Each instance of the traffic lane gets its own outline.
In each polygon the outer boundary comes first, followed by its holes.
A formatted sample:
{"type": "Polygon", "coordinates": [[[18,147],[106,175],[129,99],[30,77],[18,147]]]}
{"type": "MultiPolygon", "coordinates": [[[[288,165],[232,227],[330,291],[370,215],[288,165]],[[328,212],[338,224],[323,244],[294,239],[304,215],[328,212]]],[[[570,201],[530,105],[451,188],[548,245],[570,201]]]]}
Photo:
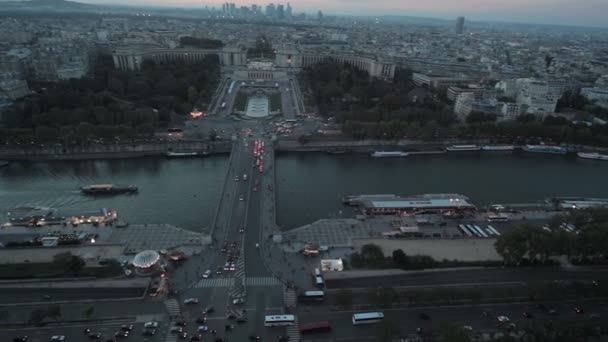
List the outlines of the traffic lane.
{"type": "Polygon", "coordinates": [[[566,269],[559,267],[526,267],[524,268],[485,268],[473,270],[452,270],[424,272],[413,272],[402,275],[395,275],[383,277],[374,277],[359,279],[326,279],[328,288],[382,286],[438,285],[453,284],[477,284],[501,282],[512,282],[516,281],[527,282],[539,281],[544,282],[556,280],[608,280],[608,273],[604,272],[606,268],[595,268],[579,267],[572,269],[566,269]]]}
{"type": "Polygon", "coordinates": [[[260,216],[262,196],[259,192],[254,195],[250,204],[248,217],[245,244],[244,248],[245,256],[245,262],[247,275],[251,277],[258,277],[269,276],[270,272],[266,268],[262,260],[262,256],[259,254],[263,252],[263,248],[256,247],[256,244],[260,245],[262,243],[260,233],[260,216]]]}
{"type": "Polygon", "coordinates": [[[103,338],[97,341],[105,341],[106,339],[113,338],[115,332],[119,331],[122,324],[134,324],[134,329],[130,332],[128,340],[143,342],[159,342],[164,340],[162,332],[167,330],[167,326],[161,326],[157,331],[156,335],[152,336],[145,336],[142,334],[143,328],[143,323],[126,322],[103,323],[95,324],[84,324],[54,327],[21,328],[13,330],[0,330],[0,341],[12,341],[14,337],[24,336],[28,336],[28,342],[48,342],[53,335],[64,335],[66,341],[87,341],[90,339],[85,335],[84,330],[88,328],[93,332],[98,332],[102,333],[103,338]]]}
{"type": "MultiPolygon", "coordinates": [[[[166,311],[164,305],[159,301],[146,301],[141,300],[137,301],[111,302],[103,301],[84,303],[57,304],[61,310],[63,320],[81,320],[86,318],[84,311],[93,308],[91,319],[95,319],[113,317],[134,317],[138,315],[164,315],[166,311]]],[[[47,308],[54,304],[46,304],[42,305],[21,305],[10,308],[10,314],[7,320],[9,322],[21,323],[29,319],[31,312],[38,308],[47,308]]]]}
{"type": "MultiPolygon", "coordinates": [[[[497,316],[501,315],[509,317],[509,323],[515,323],[515,329],[522,328],[529,324],[552,320],[554,322],[575,322],[588,321],[601,326],[608,322],[605,317],[606,310],[605,306],[590,303],[586,310],[600,314],[601,319],[591,320],[587,314],[575,314],[571,305],[563,304],[554,306],[559,314],[555,316],[550,315],[546,312],[520,305],[510,305],[506,304],[484,307],[437,307],[377,310],[383,312],[386,320],[391,322],[401,335],[406,335],[414,332],[418,329],[425,331],[437,330],[442,324],[447,323],[458,325],[467,325],[478,331],[498,330],[506,328],[506,324],[498,323],[497,316]],[[523,317],[524,310],[529,312],[534,316],[530,318],[523,317]],[[427,314],[430,319],[420,319],[421,314],[427,314]],[[483,314],[484,310],[490,312],[486,318],[483,314]]],[[[305,340],[330,337],[355,338],[372,339],[376,337],[378,324],[352,326],[352,315],[358,311],[339,312],[323,311],[321,312],[298,312],[300,326],[304,323],[320,321],[329,321],[332,326],[331,334],[315,334],[313,338],[306,337],[305,340]]]]}
{"type": "Polygon", "coordinates": [[[72,289],[68,288],[46,288],[42,289],[34,288],[3,288],[0,294],[0,304],[12,304],[38,302],[47,302],[83,300],[106,299],[135,298],[143,296],[146,288],[76,288],[72,289]],[[44,296],[51,296],[48,299],[44,296]]]}

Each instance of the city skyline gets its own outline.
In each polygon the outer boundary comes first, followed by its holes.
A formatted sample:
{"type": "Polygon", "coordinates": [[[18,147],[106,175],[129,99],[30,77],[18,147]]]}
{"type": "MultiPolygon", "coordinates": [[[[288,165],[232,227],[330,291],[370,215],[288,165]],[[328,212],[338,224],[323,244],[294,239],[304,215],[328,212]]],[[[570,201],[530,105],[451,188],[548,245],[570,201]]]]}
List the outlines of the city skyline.
{"type": "MultiPolygon", "coordinates": [[[[319,10],[331,15],[363,15],[367,16],[398,15],[432,17],[448,19],[464,16],[474,21],[491,21],[546,24],[595,27],[608,27],[602,14],[608,12],[608,2],[600,0],[587,0],[583,6],[579,3],[575,7],[572,0],[539,0],[532,3],[521,0],[510,1],[500,0],[483,1],[479,0],[464,0],[457,2],[452,2],[445,0],[430,0],[425,2],[388,0],[382,0],[374,2],[374,6],[370,6],[369,2],[358,0],[354,1],[338,0],[323,1],[319,0],[296,0],[290,1],[295,13],[306,12],[313,13],[319,10]]],[[[218,0],[133,0],[128,4],[138,6],[146,5],[155,6],[186,7],[213,6],[220,9],[224,1],[218,0]]],[[[102,4],[125,4],[117,0],[80,0],[85,3],[102,4]]],[[[249,6],[253,4],[264,5],[272,1],[263,2],[247,0],[233,1],[238,6],[249,6]]]]}

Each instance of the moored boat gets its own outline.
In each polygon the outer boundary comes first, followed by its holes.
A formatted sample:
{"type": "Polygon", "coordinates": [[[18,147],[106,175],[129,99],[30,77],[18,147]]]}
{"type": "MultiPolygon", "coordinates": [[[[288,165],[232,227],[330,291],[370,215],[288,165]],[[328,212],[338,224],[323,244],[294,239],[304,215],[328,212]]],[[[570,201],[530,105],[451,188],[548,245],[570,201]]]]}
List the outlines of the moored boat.
{"type": "Polygon", "coordinates": [[[453,145],[446,147],[446,150],[449,151],[453,152],[460,151],[478,151],[482,148],[480,146],[472,144],[466,144],[464,145],[453,145]]]}
{"type": "Polygon", "coordinates": [[[138,192],[138,188],[134,185],[122,186],[111,184],[96,184],[92,185],[82,186],[80,189],[83,194],[90,195],[110,195],[128,193],[134,193],[138,192]]]}
{"type": "Polygon", "coordinates": [[[166,153],[166,156],[171,158],[186,157],[193,157],[202,155],[204,154],[200,154],[197,152],[176,152],[170,151],[166,153]]]}
{"type": "Polygon", "coordinates": [[[594,152],[584,153],[586,152],[578,152],[577,155],[580,158],[586,159],[599,160],[608,161],[608,155],[594,152]]]}
{"type": "Polygon", "coordinates": [[[484,145],[480,148],[484,151],[512,151],[514,150],[514,146],[512,145],[484,145]]]}
{"type": "Polygon", "coordinates": [[[371,153],[371,157],[377,158],[398,157],[406,157],[410,154],[409,153],[400,151],[375,151],[371,153]]]}
{"type": "Polygon", "coordinates": [[[565,154],[568,152],[566,148],[558,146],[550,145],[525,145],[522,149],[527,152],[538,153],[560,154],[565,154]]]}

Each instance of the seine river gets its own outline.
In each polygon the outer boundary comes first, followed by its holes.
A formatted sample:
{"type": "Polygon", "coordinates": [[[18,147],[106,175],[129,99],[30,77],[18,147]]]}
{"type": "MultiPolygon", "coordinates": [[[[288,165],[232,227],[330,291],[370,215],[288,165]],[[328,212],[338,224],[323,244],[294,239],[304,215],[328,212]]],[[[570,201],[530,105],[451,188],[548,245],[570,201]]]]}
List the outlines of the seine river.
{"type": "MultiPolygon", "coordinates": [[[[277,181],[278,223],[286,228],[305,224],[323,217],[346,217],[352,213],[342,206],[340,200],[343,195],[367,193],[391,193],[404,195],[453,192],[467,195],[477,206],[492,203],[537,202],[551,196],[570,195],[608,197],[608,162],[583,160],[571,157],[535,154],[502,155],[498,154],[452,154],[410,157],[402,159],[373,159],[366,155],[329,155],[321,153],[289,153],[277,155],[277,181]]],[[[0,210],[6,212],[11,207],[29,205],[55,207],[65,214],[94,210],[104,207],[117,209],[124,220],[133,223],[169,223],[198,232],[210,225],[223,182],[228,160],[227,156],[214,156],[203,159],[188,159],[170,160],[158,158],[123,160],[52,162],[13,162],[7,167],[0,169],[0,210]],[[141,189],[138,195],[93,198],[81,195],[77,189],[82,185],[105,182],[124,185],[135,184],[141,189]]]]}

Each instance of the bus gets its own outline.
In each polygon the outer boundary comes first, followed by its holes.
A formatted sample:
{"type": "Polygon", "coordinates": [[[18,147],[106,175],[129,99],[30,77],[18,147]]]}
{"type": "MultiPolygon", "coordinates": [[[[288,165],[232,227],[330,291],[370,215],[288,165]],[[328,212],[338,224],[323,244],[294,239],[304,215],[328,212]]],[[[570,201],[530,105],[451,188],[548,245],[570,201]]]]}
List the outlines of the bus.
{"type": "Polygon", "coordinates": [[[265,316],[265,320],[264,325],[268,327],[285,326],[287,326],[294,325],[295,321],[295,316],[293,315],[272,315],[270,316],[265,316]]]}
{"type": "Polygon", "coordinates": [[[381,312],[372,312],[368,313],[361,313],[353,314],[352,319],[353,324],[355,325],[364,324],[368,324],[380,322],[384,318],[384,314],[381,312]]]}
{"type": "Polygon", "coordinates": [[[297,297],[298,301],[303,302],[319,302],[324,300],[324,292],[322,291],[307,291],[297,297]]]}
{"type": "Polygon", "coordinates": [[[331,326],[329,322],[327,321],[318,321],[320,322],[315,322],[307,323],[300,325],[300,332],[303,334],[321,332],[326,332],[331,330],[331,326]]]}

